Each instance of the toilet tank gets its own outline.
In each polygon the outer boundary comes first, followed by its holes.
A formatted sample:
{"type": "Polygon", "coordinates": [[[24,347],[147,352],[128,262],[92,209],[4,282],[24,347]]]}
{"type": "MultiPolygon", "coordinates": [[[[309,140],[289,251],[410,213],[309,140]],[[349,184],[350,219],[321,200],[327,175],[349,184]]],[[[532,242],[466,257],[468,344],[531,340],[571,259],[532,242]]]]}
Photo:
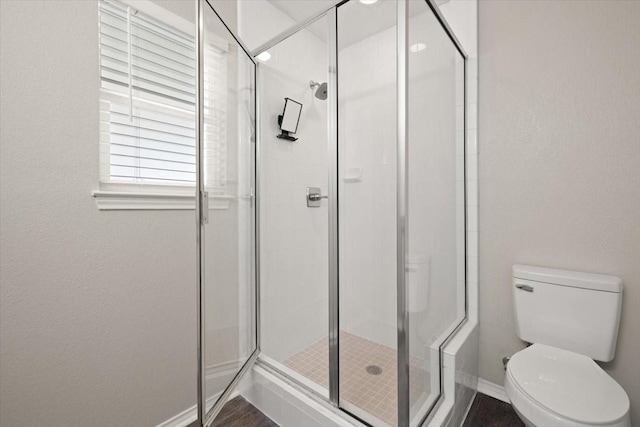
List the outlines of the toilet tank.
{"type": "Polygon", "coordinates": [[[513,265],[513,294],[517,336],[526,342],[544,344],[585,355],[599,361],[609,361],[614,358],[620,317],[623,285],[619,277],[522,265],[513,265]]]}

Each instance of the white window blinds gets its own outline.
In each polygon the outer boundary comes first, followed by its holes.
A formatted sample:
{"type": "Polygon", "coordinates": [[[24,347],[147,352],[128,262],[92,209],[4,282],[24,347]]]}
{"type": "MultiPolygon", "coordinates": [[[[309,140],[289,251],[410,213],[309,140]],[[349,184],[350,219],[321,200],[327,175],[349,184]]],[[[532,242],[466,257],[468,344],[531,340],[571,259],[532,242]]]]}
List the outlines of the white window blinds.
{"type": "MultiPolygon", "coordinates": [[[[101,180],[158,184],[194,184],[196,180],[196,145],[195,122],[196,78],[195,43],[191,36],[115,1],[100,0],[100,28],[101,124],[101,180]]],[[[226,183],[226,64],[225,45],[205,47],[205,94],[205,140],[207,144],[204,161],[206,165],[205,184],[210,188],[224,190],[226,183]]]]}

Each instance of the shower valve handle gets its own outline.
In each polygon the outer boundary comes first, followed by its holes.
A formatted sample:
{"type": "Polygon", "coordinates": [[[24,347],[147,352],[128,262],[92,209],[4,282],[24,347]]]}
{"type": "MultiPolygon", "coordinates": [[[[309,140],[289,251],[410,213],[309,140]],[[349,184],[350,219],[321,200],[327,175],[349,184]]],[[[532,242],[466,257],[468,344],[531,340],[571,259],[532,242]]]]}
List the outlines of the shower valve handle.
{"type": "Polygon", "coordinates": [[[321,193],[321,189],[317,187],[307,187],[306,200],[307,198],[307,207],[321,207],[321,199],[328,199],[328,196],[323,196],[321,193]]]}
{"type": "Polygon", "coordinates": [[[328,199],[328,196],[326,195],[323,196],[319,194],[309,194],[309,196],[308,197],[310,201],[318,201],[322,199],[328,199]]]}

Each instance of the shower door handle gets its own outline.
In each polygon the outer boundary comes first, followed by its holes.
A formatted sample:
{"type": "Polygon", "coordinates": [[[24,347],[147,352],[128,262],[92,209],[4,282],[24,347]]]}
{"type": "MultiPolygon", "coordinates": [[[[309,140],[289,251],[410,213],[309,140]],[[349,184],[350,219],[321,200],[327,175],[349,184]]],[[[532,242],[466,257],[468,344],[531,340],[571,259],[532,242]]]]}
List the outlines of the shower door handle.
{"type": "Polygon", "coordinates": [[[324,195],[325,196],[321,195],[321,189],[317,187],[307,187],[306,197],[307,201],[307,207],[321,207],[321,199],[328,199],[328,196],[324,195]]]}

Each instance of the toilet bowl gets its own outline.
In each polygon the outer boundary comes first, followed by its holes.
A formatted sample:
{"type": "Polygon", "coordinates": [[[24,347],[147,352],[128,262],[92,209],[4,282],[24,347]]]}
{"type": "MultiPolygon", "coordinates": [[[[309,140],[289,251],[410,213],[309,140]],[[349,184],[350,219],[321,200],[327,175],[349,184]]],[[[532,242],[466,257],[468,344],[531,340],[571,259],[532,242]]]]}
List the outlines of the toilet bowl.
{"type": "Polygon", "coordinates": [[[582,427],[587,426],[630,427],[630,403],[627,395],[620,385],[604,371],[589,357],[568,351],[541,344],[535,344],[515,354],[508,363],[505,382],[505,389],[514,408],[523,421],[529,426],[542,427],[582,427]]]}

